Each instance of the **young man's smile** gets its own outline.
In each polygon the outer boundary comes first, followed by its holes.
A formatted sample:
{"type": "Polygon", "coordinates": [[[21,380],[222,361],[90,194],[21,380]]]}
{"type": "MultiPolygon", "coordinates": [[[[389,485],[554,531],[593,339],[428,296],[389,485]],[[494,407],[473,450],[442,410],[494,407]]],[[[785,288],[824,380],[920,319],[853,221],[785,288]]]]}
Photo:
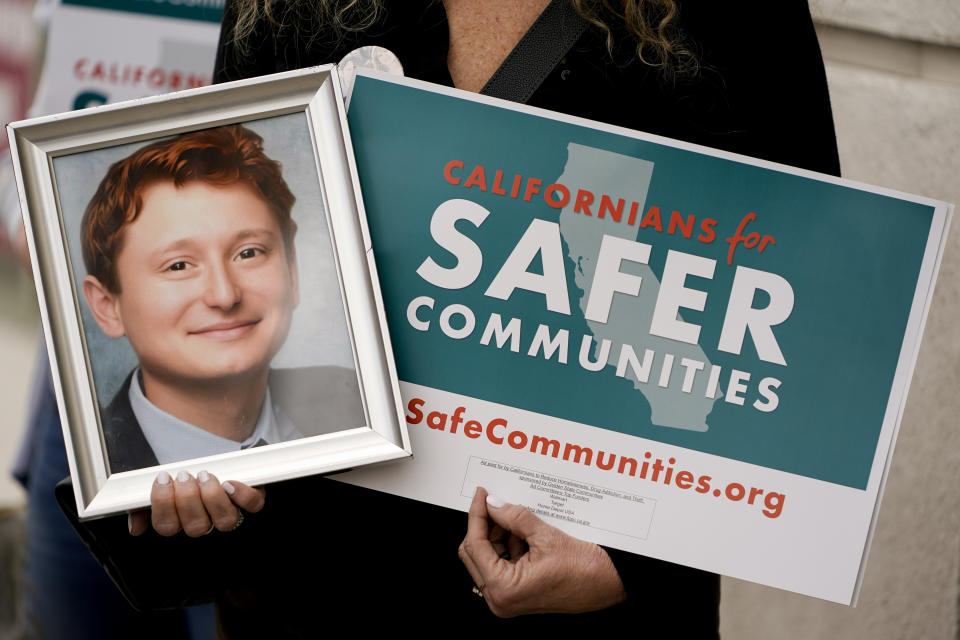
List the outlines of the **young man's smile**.
{"type": "Polygon", "coordinates": [[[232,340],[243,337],[255,328],[259,320],[253,320],[249,321],[231,321],[216,323],[196,330],[190,331],[190,334],[213,340],[226,341],[232,340]]]}

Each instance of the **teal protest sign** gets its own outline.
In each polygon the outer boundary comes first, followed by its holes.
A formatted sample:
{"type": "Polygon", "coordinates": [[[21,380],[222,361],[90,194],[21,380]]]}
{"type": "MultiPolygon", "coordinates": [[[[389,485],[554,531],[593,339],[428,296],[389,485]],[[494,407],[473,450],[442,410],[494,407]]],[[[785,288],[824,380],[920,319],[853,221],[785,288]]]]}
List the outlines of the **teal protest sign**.
{"type": "Polygon", "coordinates": [[[578,509],[541,507],[540,515],[573,522],[573,533],[625,548],[848,603],[916,353],[948,215],[947,205],[802,171],[409,82],[360,76],[353,92],[349,120],[376,261],[418,461],[388,482],[367,473],[358,482],[461,509],[470,483],[533,486],[518,469],[591,483],[637,493],[658,507],[658,516],[638,516],[643,536],[578,515],[578,509]],[[744,528],[743,544],[792,539],[809,530],[826,500],[828,513],[853,510],[837,527],[855,526],[857,535],[837,545],[850,560],[814,586],[765,575],[758,562],[695,561],[668,540],[678,526],[706,508],[744,528]],[[453,496],[432,488],[447,473],[453,496]]]}

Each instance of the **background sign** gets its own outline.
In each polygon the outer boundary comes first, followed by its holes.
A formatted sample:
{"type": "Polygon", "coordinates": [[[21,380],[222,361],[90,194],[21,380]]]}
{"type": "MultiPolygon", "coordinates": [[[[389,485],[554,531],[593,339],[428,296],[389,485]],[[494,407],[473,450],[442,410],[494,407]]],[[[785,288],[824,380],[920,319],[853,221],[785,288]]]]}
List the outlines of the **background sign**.
{"type": "Polygon", "coordinates": [[[224,6],[224,0],[61,0],[64,5],[70,5],[105,9],[136,14],[153,15],[181,18],[189,20],[210,22],[219,26],[224,6]]]}
{"type": "Polygon", "coordinates": [[[33,108],[33,115],[54,113],[207,85],[211,82],[223,0],[66,0],[54,9],[50,21],[44,70],[33,108]]]}

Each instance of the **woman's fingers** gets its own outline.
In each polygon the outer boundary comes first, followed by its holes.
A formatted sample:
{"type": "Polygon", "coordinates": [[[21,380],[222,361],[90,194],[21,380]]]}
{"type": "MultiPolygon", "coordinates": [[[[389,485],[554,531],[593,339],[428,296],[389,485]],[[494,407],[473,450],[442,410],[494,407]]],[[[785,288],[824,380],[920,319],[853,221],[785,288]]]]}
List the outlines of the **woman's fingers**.
{"type": "Polygon", "coordinates": [[[155,479],[151,492],[151,521],[154,529],[162,536],[172,536],[179,532],[181,528],[175,501],[175,491],[172,479],[166,471],[161,471],[155,479]]]}
{"type": "Polygon", "coordinates": [[[182,528],[189,537],[198,537],[210,533],[212,522],[200,493],[200,486],[196,479],[185,470],[180,470],[177,475],[174,482],[176,511],[182,528]]]}
{"type": "Polygon", "coordinates": [[[520,558],[529,551],[529,547],[524,539],[511,533],[506,542],[506,550],[511,561],[515,561],[520,558]]]}
{"type": "Polygon", "coordinates": [[[552,527],[544,522],[523,505],[508,504],[492,496],[487,496],[486,500],[488,509],[487,510],[491,520],[502,528],[527,541],[536,534],[552,527]]]}
{"type": "MultiPolygon", "coordinates": [[[[572,613],[596,610],[622,602],[626,597],[622,582],[608,555],[597,545],[576,539],[543,521],[523,505],[509,504],[479,490],[470,513],[481,513],[475,502],[482,495],[485,502],[483,513],[488,520],[483,530],[499,528],[510,532],[506,544],[512,558],[510,562],[491,559],[484,547],[477,545],[470,547],[470,556],[478,569],[486,578],[484,597],[491,611],[501,617],[547,612],[572,613]]],[[[472,539],[470,529],[475,525],[471,518],[468,527],[468,540],[472,539]]]]}
{"type": "Polygon", "coordinates": [[[510,556],[507,545],[507,539],[510,534],[498,527],[492,527],[488,535],[488,539],[491,543],[500,558],[507,558],[510,556]]]}
{"type": "Polygon", "coordinates": [[[466,541],[461,543],[458,549],[458,556],[470,575],[477,588],[481,590],[481,595],[486,583],[484,575],[480,571],[466,550],[466,541]]]}
{"type": "Polygon", "coordinates": [[[151,492],[151,509],[128,513],[128,527],[131,535],[137,536],[145,532],[150,523],[161,536],[172,536],[183,530],[188,536],[197,537],[208,534],[215,528],[221,531],[232,531],[243,521],[242,510],[253,513],[261,510],[265,503],[265,491],[261,488],[254,488],[235,481],[220,483],[216,477],[205,471],[199,472],[196,479],[183,469],[174,479],[164,470],[156,476],[151,492]]]}
{"type": "Polygon", "coordinates": [[[240,522],[240,512],[234,504],[215,476],[205,471],[201,471],[196,475],[203,504],[215,528],[221,531],[229,531],[235,528],[240,522]]]}
{"type": "Polygon", "coordinates": [[[251,513],[255,513],[261,510],[265,503],[265,490],[262,488],[254,488],[239,482],[233,481],[227,481],[221,485],[233,504],[242,509],[251,513]]]}
{"type": "Polygon", "coordinates": [[[137,536],[141,535],[147,531],[150,525],[151,515],[150,510],[145,509],[128,513],[128,531],[133,536],[137,536]]]}
{"type": "Polygon", "coordinates": [[[477,586],[482,589],[486,586],[488,577],[496,571],[496,564],[500,559],[500,555],[493,545],[489,538],[489,528],[486,499],[488,493],[481,487],[477,487],[468,515],[468,527],[466,535],[458,550],[461,559],[477,586]]]}
{"type": "Polygon", "coordinates": [[[482,573],[471,556],[472,548],[480,537],[487,541],[488,530],[484,503],[485,491],[481,488],[477,488],[468,515],[468,529],[465,537],[458,548],[458,555],[477,587],[482,590],[485,585],[485,579],[482,573]]]}

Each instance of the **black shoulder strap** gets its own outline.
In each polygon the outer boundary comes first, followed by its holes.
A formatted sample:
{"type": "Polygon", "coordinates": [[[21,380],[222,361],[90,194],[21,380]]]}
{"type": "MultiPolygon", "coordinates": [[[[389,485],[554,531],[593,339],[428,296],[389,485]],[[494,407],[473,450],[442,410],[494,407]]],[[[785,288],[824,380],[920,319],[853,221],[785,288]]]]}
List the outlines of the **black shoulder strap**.
{"type": "Polygon", "coordinates": [[[578,14],[569,0],[551,0],[550,3],[483,88],[480,94],[526,103],[536,90],[577,41],[588,26],[588,22],[578,14]]]}

